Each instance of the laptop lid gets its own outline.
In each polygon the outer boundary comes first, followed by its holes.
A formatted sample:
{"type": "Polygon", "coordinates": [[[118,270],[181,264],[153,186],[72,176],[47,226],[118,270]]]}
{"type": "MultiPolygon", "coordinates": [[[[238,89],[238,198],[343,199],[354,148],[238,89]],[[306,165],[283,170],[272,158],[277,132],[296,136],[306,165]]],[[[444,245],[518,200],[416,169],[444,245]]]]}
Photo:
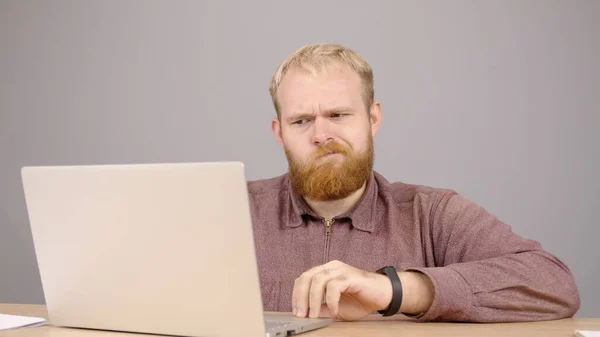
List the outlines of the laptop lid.
{"type": "Polygon", "coordinates": [[[22,179],[37,260],[50,321],[53,325],[98,329],[189,336],[265,336],[263,313],[244,168],[241,162],[211,163],[137,164],[121,165],[27,167],[22,168],[22,179]]]}

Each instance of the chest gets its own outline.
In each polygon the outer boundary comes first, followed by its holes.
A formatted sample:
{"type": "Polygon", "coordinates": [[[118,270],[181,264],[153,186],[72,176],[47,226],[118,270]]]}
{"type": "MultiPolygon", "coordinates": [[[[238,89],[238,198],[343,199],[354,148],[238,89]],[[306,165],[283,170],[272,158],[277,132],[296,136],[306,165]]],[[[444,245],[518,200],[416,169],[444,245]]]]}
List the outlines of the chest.
{"type": "Polygon", "coordinates": [[[257,253],[260,275],[262,280],[285,280],[292,281],[305,271],[311,268],[334,260],[338,260],[360,269],[374,271],[385,265],[392,265],[399,269],[409,267],[426,266],[428,258],[419,224],[396,221],[386,221],[382,219],[373,226],[373,232],[361,230],[353,226],[350,219],[341,219],[331,222],[311,218],[306,220],[304,224],[300,226],[256,231],[257,253]]]}
{"type": "Polygon", "coordinates": [[[312,218],[307,219],[297,227],[270,225],[257,226],[254,232],[264,310],[289,311],[291,306],[291,299],[294,280],[310,268],[335,260],[340,261],[363,270],[374,271],[386,265],[392,265],[399,269],[410,267],[422,267],[431,263],[432,257],[427,244],[428,240],[422,236],[421,223],[408,217],[395,217],[384,217],[374,220],[371,231],[362,230],[353,225],[350,219],[340,219],[331,223],[312,218]]]}

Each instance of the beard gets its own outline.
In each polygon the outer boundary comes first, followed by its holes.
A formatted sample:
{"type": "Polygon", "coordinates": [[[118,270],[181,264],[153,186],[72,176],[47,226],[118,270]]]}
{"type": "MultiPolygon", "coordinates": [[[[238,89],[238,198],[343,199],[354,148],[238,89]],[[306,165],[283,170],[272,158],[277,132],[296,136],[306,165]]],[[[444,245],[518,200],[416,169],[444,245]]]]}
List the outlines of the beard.
{"type": "Polygon", "coordinates": [[[319,147],[305,163],[296,160],[287,147],[284,147],[288,163],[290,180],[293,187],[303,197],[317,201],[331,201],[346,198],[362,187],[369,177],[373,166],[374,156],[372,135],[369,133],[367,148],[363,153],[356,153],[350,148],[335,142],[331,142],[319,147]],[[321,158],[333,153],[338,154],[328,158],[321,158]],[[340,155],[344,158],[334,158],[340,155]]]}

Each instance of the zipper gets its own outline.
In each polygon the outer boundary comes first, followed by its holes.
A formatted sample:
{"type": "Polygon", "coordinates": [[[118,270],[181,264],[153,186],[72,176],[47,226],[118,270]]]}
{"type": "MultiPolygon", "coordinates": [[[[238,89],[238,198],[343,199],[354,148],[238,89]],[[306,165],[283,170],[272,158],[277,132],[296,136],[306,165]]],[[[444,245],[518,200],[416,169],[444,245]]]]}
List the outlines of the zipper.
{"type": "Polygon", "coordinates": [[[329,250],[330,240],[332,225],[334,223],[335,219],[328,219],[322,218],[323,221],[325,225],[325,235],[324,256],[324,263],[327,263],[329,259],[329,250]]]}

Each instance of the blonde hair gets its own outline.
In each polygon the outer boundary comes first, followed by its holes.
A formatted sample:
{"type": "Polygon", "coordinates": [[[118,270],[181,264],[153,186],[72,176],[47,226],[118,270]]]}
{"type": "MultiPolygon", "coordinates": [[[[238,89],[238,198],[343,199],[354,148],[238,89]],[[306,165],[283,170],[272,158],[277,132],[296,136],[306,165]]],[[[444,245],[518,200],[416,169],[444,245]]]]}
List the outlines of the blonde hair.
{"type": "Polygon", "coordinates": [[[288,56],[278,67],[272,77],[269,90],[278,118],[280,117],[280,109],[276,95],[281,82],[290,69],[301,69],[309,73],[314,76],[337,63],[346,64],[358,74],[362,82],[362,97],[368,112],[374,99],[373,73],[371,68],[367,62],[362,57],[352,50],[341,45],[335,44],[319,43],[321,44],[312,44],[303,46],[288,56]]]}

